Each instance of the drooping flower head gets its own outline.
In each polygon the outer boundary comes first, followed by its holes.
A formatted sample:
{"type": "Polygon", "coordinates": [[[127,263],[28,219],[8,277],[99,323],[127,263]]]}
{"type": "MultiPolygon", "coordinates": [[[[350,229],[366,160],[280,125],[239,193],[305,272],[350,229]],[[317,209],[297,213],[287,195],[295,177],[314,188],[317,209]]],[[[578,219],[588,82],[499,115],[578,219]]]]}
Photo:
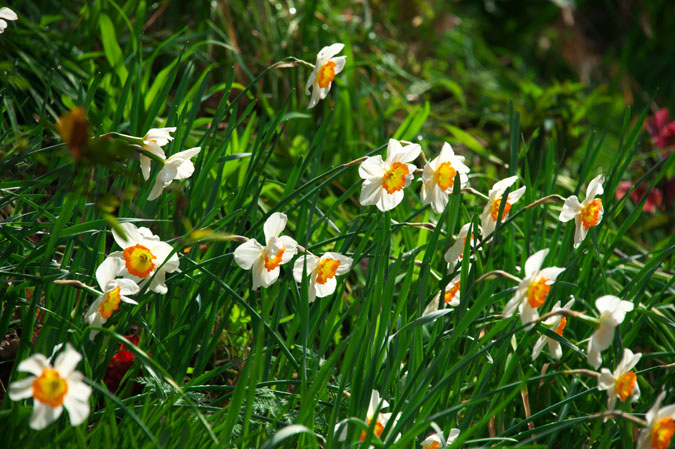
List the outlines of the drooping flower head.
{"type": "Polygon", "coordinates": [[[7,20],[14,21],[18,19],[18,17],[15,12],[10,9],[11,8],[3,7],[0,10],[0,34],[4,33],[4,31],[8,25],[7,20]]]}
{"type": "Polygon", "coordinates": [[[654,404],[647,413],[645,417],[648,424],[640,433],[637,444],[637,449],[667,449],[675,432],[675,404],[659,407],[665,396],[664,390],[657,398],[654,404]]]}
{"type": "MultiPolygon", "coordinates": [[[[98,297],[91,306],[85,315],[85,320],[92,326],[100,327],[112,316],[113,312],[119,308],[120,302],[132,304],[137,304],[137,302],[126,296],[138,293],[140,289],[135,281],[131,279],[121,278],[115,279],[115,276],[123,270],[123,259],[117,258],[111,258],[97,267],[96,276],[99,285],[103,292],[103,295],[98,297]]],[[[92,331],[89,335],[92,341],[99,331],[92,331]]]]}
{"type": "MultiPolygon", "coordinates": [[[[489,235],[494,231],[499,215],[499,211],[503,200],[503,196],[506,190],[516,182],[519,177],[513,176],[495,183],[489,193],[488,201],[481,215],[482,231],[485,236],[489,235]]],[[[513,205],[521,198],[527,188],[524,186],[508,194],[501,219],[502,223],[507,218],[513,205]]]]}
{"type": "Polygon", "coordinates": [[[598,325],[589,342],[588,347],[587,362],[597,370],[601,364],[601,352],[608,348],[611,344],[614,337],[615,329],[624,319],[627,312],[632,311],[634,307],[632,302],[622,300],[616,296],[606,295],[597,299],[595,303],[596,307],[600,312],[600,316],[598,320],[598,325]]]}
{"type": "Polygon", "coordinates": [[[598,390],[607,390],[608,396],[608,402],[607,404],[608,410],[613,410],[616,403],[617,397],[624,403],[628,398],[632,398],[632,402],[638,401],[640,395],[640,391],[637,382],[637,376],[632,370],[639,361],[641,357],[641,353],[634,354],[629,348],[624,348],[623,358],[615,370],[611,372],[606,368],[602,368],[598,381],[598,390]]]}
{"type": "MultiPolygon", "coordinates": [[[[142,139],[144,149],[165,160],[166,157],[162,147],[168,144],[174,138],[169,134],[176,131],[176,127],[168,127],[166,128],[156,128],[150,129],[142,139]]],[[[139,158],[143,179],[148,180],[150,176],[151,164],[151,159],[148,157],[141,154],[139,158]]]]}
{"type": "Polygon", "coordinates": [[[577,248],[585,238],[587,233],[590,228],[596,226],[601,222],[604,211],[601,198],[595,198],[595,196],[603,194],[603,175],[599,175],[591,180],[587,188],[586,197],[581,204],[575,194],[566,199],[559,217],[559,221],[566,222],[574,219],[575,223],[575,227],[574,248],[577,248]]]}
{"type": "Polygon", "coordinates": [[[298,283],[302,282],[303,274],[306,263],[306,272],[309,276],[308,297],[309,303],[312,303],[317,297],[321,298],[331,295],[335,290],[337,285],[336,276],[348,273],[353,262],[353,259],[335,252],[327,252],[319,258],[313,255],[308,254],[297,259],[294,265],[293,272],[294,278],[298,283]]]}
{"type": "Polygon", "coordinates": [[[364,180],[360,197],[360,205],[374,205],[382,212],[390,210],[400,204],[404,197],[403,189],[409,185],[414,178],[415,165],[408,163],[416,160],[422,150],[419,144],[410,144],[403,147],[400,142],[394,139],[389,139],[386,158],[383,162],[381,155],[367,158],[359,167],[359,176],[364,180]]]}
{"type": "Polygon", "coordinates": [[[19,364],[17,371],[28,372],[32,375],[10,384],[9,389],[9,396],[11,400],[16,401],[32,397],[34,401],[34,407],[29,423],[30,427],[37,430],[43,429],[58,418],[66,407],[72,425],[76,426],[82,423],[89,414],[90,408],[88,401],[92,389],[83,382],[83,375],[75,369],[82,357],[68,342],[64,351],[58,355],[53,367],[45,356],[41,354],[34,354],[19,364]]]}
{"type": "Polygon", "coordinates": [[[273,284],[278,278],[280,273],[280,266],[290,261],[297,254],[297,242],[289,236],[280,236],[287,223],[287,216],[279,212],[271,214],[264,225],[264,233],[266,241],[266,246],[262,246],[256,239],[251,239],[236,248],[234,255],[234,259],[238,266],[246,270],[252,270],[253,286],[254,291],[261,286],[266,288],[273,284]]]}
{"type": "Polygon", "coordinates": [[[460,434],[460,430],[456,428],[451,429],[449,434],[447,440],[444,439],[443,433],[435,433],[427,437],[422,443],[422,449],[437,449],[451,445],[457,438],[460,434]]]}
{"type": "MultiPolygon", "coordinates": [[[[448,249],[444,255],[444,258],[450,267],[454,267],[455,264],[463,260],[464,251],[470,228],[472,223],[468,223],[463,225],[454,244],[448,249]]],[[[473,232],[470,238],[470,248],[476,247],[477,239],[473,232]]]]}
{"type": "Polygon", "coordinates": [[[459,172],[462,189],[468,182],[467,174],[471,171],[464,163],[464,157],[455,155],[450,145],[447,142],[443,144],[440,155],[425,165],[422,177],[422,185],[421,198],[423,204],[430,204],[435,213],[442,213],[448,202],[448,195],[452,193],[456,176],[459,172]]]}
{"type": "Polygon", "coordinates": [[[200,146],[174,154],[167,159],[165,164],[157,175],[152,189],[148,196],[149,201],[153,200],[159,197],[162,191],[175,180],[180,180],[189,178],[194,172],[194,165],[190,159],[198,155],[200,151],[200,146]]]}
{"type": "Polygon", "coordinates": [[[306,85],[306,94],[310,96],[310,88],[312,88],[311,97],[309,105],[309,109],[313,108],[321,100],[325,99],[329,91],[335,76],[343,70],[346,62],[346,56],[333,57],[342,51],[344,44],[340,43],[336,43],[329,46],[323,47],[317,55],[316,63],[314,68],[306,85]]]}
{"type": "Polygon", "coordinates": [[[512,316],[517,307],[519,311],[521,320],[523,324],[527,324],[539,318],[537,309],[544,304],[552,284],[556,279],[564,270],[564,268],[554,267],[548,267],[541,270],[541,266],[548,253],[548,248],[535,253],[528,258],[525,264],[525,274],[524,279],[520,282],[515,295],[506,305],[503,314],[504,318],[512,316]]]}
{"type": "MultiPolygon", "coordinates": [[[[548,343],[549,353],[552,358],[558,360],[562,357],[562,349],[560,343],[556,340],[545,335],[541,335],[535,344],[533,350],[532,357],[534,361],[540,354],[546,344],[548,343]]],[[[553,315],[542,323],[561,337],[567,324],[567,317],[560,315],[553,315]]],[[[572,297],[561,309],[560,304],[560,300],[556,302],[550,312],[555,312],[559,310],[570,310],[575,301],[572,297]]]]}
{"type": "Polygon", "coordinates": [[[152,277],[149,289],[157,293],[166,294],[168,290],[165,284],[165,274],[176,271],[179,266],[178,255],[175,253],[169,257],[172,251],[171,245],[163,242],[147,228],[143,227],[138,228],[131,223],[122,223],[122,227],[127,237],[123,237],[113,229],[112,233],[116,243],[124,250],[111,253],[104,261],[99,269],[107,273],[114,273],[116,269],[122,268],[114,275],[132,279],[141,287],[152,277]]]}

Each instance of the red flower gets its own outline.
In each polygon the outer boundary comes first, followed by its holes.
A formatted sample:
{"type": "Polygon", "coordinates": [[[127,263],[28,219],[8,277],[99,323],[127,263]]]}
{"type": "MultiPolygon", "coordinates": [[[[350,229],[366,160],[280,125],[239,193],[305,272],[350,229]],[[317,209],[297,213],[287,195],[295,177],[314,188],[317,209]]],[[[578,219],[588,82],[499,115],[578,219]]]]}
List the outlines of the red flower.
{"type": "Polygon", "coordinates": [[[666,148],[675,145],[675,121],[669,121],[669,112],[667,108],[663,108],[656,112],[653,117],[650,118],[645,121],[645,126],[655,145],[659,148],[666,148]]]}
{"type": "MultiPolygon", "coordinates": [[[[663,195],[660,189],[654,188],[647,193],[647,200],[646,198],[642,211],[650,213],[655,213],[657,207],[663,210],[663,195]]],[[[633,187],[633,183],[630,181],[621,181],[617,187],[616,192],[616,198],[620,199],[626,195],[629,190],[633,187]]],[[[636,204],[641,200],[645,193],[645,188],[644,184],[640,184],[631,194],[631,200],[636,204]]]]}
{"type": "MultiPolygon", "coordinates": [[[[114,392],[118,389],[123,378],[126,373],[131,367],[135,358],[134,354],[128,350],[127,346],[123,342],[117,351],[113,356],[107,368],[104,381],[109,391],[114,392]]],[[[139,338],[136,334],[124,337],[131,343],[134,345],[138,345],[139,338]]]]}

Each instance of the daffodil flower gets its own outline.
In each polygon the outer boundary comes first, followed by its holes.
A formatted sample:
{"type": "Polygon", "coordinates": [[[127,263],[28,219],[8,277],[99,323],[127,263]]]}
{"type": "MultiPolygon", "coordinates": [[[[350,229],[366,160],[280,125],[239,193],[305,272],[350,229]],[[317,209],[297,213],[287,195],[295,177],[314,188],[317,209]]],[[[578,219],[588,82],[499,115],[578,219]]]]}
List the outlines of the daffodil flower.
{"type": "Polygon", "coordinates": [[[112,231],[115,241],[124,250],[111,253],[104,261],[100,269],[105,271],[119,269],[114,277],[119,276],[133,280],[141,287],[151,278],[149,289],[160,294],[165,294],[169,291],[165,284],[165,274],[176,271],[179,267],[178,255],[175,253],[169,257],[173,249],[171,245],[162,241],[147,228],[143,227],[138,228],[131,223],[124,223],[121,225],[127,238],[124,238],[114,230],[112,231]]]}
{"type": "MultiPolygon", "coordinates": [[[[548,345],[549,353],[552,358],[558,360],[562,357],[562,349],[560,343],[555,339],[542,334],[535,344],[533,350],[532,359],[535,360],[540,354],[547,343],[548,345]]],[[[556,315],[545,320],[543,323],[561,337],[567,324],[567,320],[566,316],[556,315]]],[[[560,304],[560,300],[556,302],[551,310],[552,313],[561,310],[570,310],[575,301],[572,297],[561,309],[560,304]]]]}
{"type": "Polygon", "coordinates": [[[506,305],[503,314],[504,317],[510,317],[518,309],[522,323],[527,324],[539,318],[537,309],[543,305],[549,292],[551,286],[556,279],[564,270],[564,268],[552,267],[541,269],[541,266],[548,253],[548,248],[535,253],[528,258],[525,264],[525,274],[524,279],[520,282],[515,295],[506,305]]]}
{"type": "Polygon", "coordinates": [[[423,312],[423,315],[426,315],[437,310],[444,308],[460,306],[460,275],[457,275],[445,288],[442,294],[436,295],[423,312]]]}
{"type": "Polygon", "coordinates": [[[75,369],[82,357],[68,342],[65,349],[56,359],[53,367],[45,356],[41,354],[34,354],[19,364],[17,371],[28,372],[33,375],[11,383],[9,387],[9,396],[11,400],[16,401],[33,397],[34,401],[34,407],[29,423],[30,427],[37,430],[45,428],[62,414],[64,406],[68,412],[71,424],[76,426],[84,422],[90,411],[88,400],[91,394],[91,388],[83,382],[83,375],[75,369]]]}
{"type": "MultiPolygon", "coordinates": [[[[377,390],[373,390],[371,396],[366,416],[366,423],[369,427],[373,425],[373,434],[382,440],[382,434],[390,419],[392,419],[392,413],[381,413],[377,411],[388,407],[389,405],[387,401],[381,398],[379,393],[377,390]]],[[[347,427],[343,426],[343,422],[336,425],[336,431],[342,426],[342,430],[338,438],[339,441],[345,441],[347,434],[347,427]]],[[[366,431],[362,430],[360,434],[359,440],[364,441],[367,435],[366,431]]],[[[400,416],[400,412],[394,419],[393,426],[395,426],[400,416]]],[[[400,437],[399,433],[395,439],[397,441],[400,437]]]]}
{"type": "MultiPolygon", "coordinates": [[[[488,201],[481,215],[482,231],[485,236],[489,235],[494,231],[502,201],[502,197],[507,189],[515,183],[518,178],[517,176],[512,176],[495,183],[489,193],[488,201]]],[[[507,218],[513,205],[521,198],[527,188],[524,186],[508,194],[501,219],[502,223],[507,218]]]]}
{"type": "Polygon", "coordinates": [[[457,438],[460,434],[460,430],[456,428],[452,428],[450,432],[446,441],[443,434],[444,433],[435,433],[427,437],[422,443],[423,449],[437,449],[451,445],[457,438]]]}
{"type": "Polygon", "coordinates": [[[467,174],[471,171],[464,163],[464,157],[455,155],[450,145],[447,142],[443,144],[440,155],[431,161],[425,164],[422,177],[422,183],[421,198],[423,204],[430,204],[435,213],[442,213],[448,202],[448,196],[452,193],[456,176],[459,172],[462,189],[468,182],[468,178],[467,174]]]}
{"type": "Polygon", "coordinates": [[[162,191],[173,182],[174,179],[179,180],[190,178],[194,171],[194,165],[190,159],[198,155],[200,151],[200,147],[196,147],[175,154],[169,157],[157,175],[154,185],[147,199],[151,201],[159,197],[162,191]]]}
{"type": "Polygon", "coordinates": [[[264,233],[267,245],[263,246],[255,239],[251,239],[236,248],[234,254],[234,259],[238,266],[246,270],[252,270],[253,286],[254,291],[261,286],[266,288],[273,284],[278,279],[280,272],[280,266],[290,261],[297,254],[297,242],[289,236],[279,236],[285,228],[287,223],[287,216],[277,211],[267,219],[264,225],[264,233]]]}
{"type": "MultiPolygon", "coordinates": [[[[471,223],[466,223],[460,230],[457,238],[454,244],[448,249],[444,255],[444,258],[450,267],[454,267],[455,264],[462,261],[467,238],[471,227],[471,223]]],[[[473,248],[478,241],[472,232],[470,240],[470,248],[473,248]]]]}
{"type": "MultiPolygon", "coordinates": [[[[116,275],[122,271],[124,267],[124,263],[123,259],[117,258],[108,258],[98,268],[96,272],[96,278],[99,285],[103,291],[103,295],[99,296],[92,304],[85,316],[85,320],[92,326],[100,327],[111,317],[113,312],[119,308],[120,302],[132,304],[139,304],[126,296],[138,293],[140,289],[134,280],[123,278],[114,279],[116,275]]],[[[90,334],[90,340],[94,339],[98,332],[93,330],[90,334]]]]}
{"type": "Polygon", "coordinates": [[[335,252],[327,252],[319,258],[309,254],[297,259],[293,268],[293,274],[295,279],[298,283],[302,282],[305,264],[306,262],[306,271],[309,277],[308,296],[309,303],[312,303],[317,297],[321,298],[331,295],[335,290],[337,285],[336,276],[348,273],[353,262],[353,259],[335,252]]]}
{"type": "Polygon", "coordinates": [[[367,158],[359,167],[359,176],[364,180],[360,197],[360,205],[374,205],[382,212],[390,210],[400,204],[404,197],[403,189],[411,183],[414,177],[415,165],[408,163],[416,160],[422,150],[419,144],[410,144],[403,147],[400,142],[394,139],[389,139],[386,158],[383,162],[381,155],[367,158]]]}
{"type": "MultiPolygon", "coordinates": [[[[165,161],[166,157],[162,147],[168,144],[174,138],[169,134],[176,131],[176,127],[168,127],[166,128],[156,128],[150,129],[142,139],[143,141],[143,148],[162,159],[165,161]]],[[[151,159],[148,157],[141,154],[139,157],[142,174],[144,179],[148,180],[150,176],[151,164],[151,159]]]]}
{"type": "Polygon", "coordinates": [[[598,225],[602,219],[604,211],[601,198],[595,198],[595,196],[603,194],[603,179],[602,175],[597,175],[588,185],[584,201],[580,204],[578,199],[574,194],[566,199],[559,217],[559,221],[566,222],[574,219],[575,225],[574,248],[577,248],[585,238],[587,233],[590,228],[598,225]]]}
{"type": "Polygon", "coordinates": [[[675,433],[675,403],[664,407],[659,407],[665,396],[665,392],[661,392],[654,404],[647,413],[645,417],[648,424],[646,428],[642,429],[639,435],[637,445],[637,449],[667,449],[670,445],[671,439],[675,433]]]}
{"type": "Polygon", "coordinates": [[[4,33],[4,31],[8,25],[7,20],[14,21],[18,19],[18,17],[14,11],[6,7],[2,7],[0,10],[0,34],[4,33]]]}
{"type": "Polygon", "coordinates": [[[598,320],[598,326],[589,341],[588,347],[587,362],[597,370],[601,364],[601,352],[608,348],[611,344],[614,337],[615,329],[624,319],[627,312],[632,311],[634,307],[633,303],[622,300],[616,296],[606,295],[597,299],[595,303],[596,307],[600,312],[600,316],[598,320]]]}
{"type": "Polygon", "coordinates": [[[609,411],[615,408],[617,397],[624,403],[631,396],[633,402],[637,401],[640,395],[640,391],[637,382],[637,376],[632,370],[639,361],[641,357],[641,353],[634,354],[629,348],[624,348],[623,358],[615,370],[611,372],[606,368],[602,368],[598,381],[598,390],[607,390],[608,396],[608,401],[607,405],[609,411]]]}
{"type": "Polygon", "coordinates": [[[312,88],[311,97],[309,105],[309,109],[313,108],[321,100],[325,99],[329,91],[335,76],[343,70],[346,62],[346,56],[333,57],[342,51],[344,44],[340,43],[336,43],[329,46],[323,47],[317,55],[316,63],[314,68],[306,85],[306,94],[310,96],[310,87],[312,88]]]}

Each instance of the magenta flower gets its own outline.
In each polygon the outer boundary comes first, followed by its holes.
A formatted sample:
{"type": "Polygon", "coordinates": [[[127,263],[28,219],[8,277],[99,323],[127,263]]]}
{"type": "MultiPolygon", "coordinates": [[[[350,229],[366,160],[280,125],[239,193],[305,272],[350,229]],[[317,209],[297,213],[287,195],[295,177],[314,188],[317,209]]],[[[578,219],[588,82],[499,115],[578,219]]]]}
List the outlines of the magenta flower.
{"type": "Polygon", "coordinates": [[[653,117],[650,118],[645,121],[645,126],[652,139],[654,144],[659,148],[666,148],[671,146],[675,146],[675,121],[670,121],[669,116],[669,112],[667,108],[663,108],[656,112],[653,117]]]}

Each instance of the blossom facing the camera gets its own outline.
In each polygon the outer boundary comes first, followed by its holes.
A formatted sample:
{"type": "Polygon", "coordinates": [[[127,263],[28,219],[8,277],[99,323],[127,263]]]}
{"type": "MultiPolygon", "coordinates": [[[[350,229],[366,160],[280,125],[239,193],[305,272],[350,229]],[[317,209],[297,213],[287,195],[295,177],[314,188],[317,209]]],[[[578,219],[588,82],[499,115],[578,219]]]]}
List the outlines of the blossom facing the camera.
{"type": "Polygon", "coordinates": [[[53,367],[45,356],[41,354],[35,354],[20,363],[17,370],[30,373],[32,375],[10,384],[8,393],[11,400],[16,401],[32,397],[34,401],[34,407],[29,423],[30,427],[37,430],[45,428],[62,414],[64,407],[68,412],[71,424],[76,426],[84,422],[90,412],[89,399],[91,392],[91,388],[83,382],[83,374],[74,370],[82,357],[68,342],[64,351],[58,355],[53,367]]]}
{"type": "MultiPolygon", "coordinates": [[[[496,182],[490,190],[488,197],[488,201],[481,215],[482,232],[486,236],[490,235],[494,230],[499,216],[499,211],[502,206],[504,192],[517,181],[518,176],[513,176],[496,182]]],[[[503,213],[501,219],[501,223],[507,218],[513,205],[520,199],[525,192],[527,187],[523,186],[513,191],[507,195],[503,209],[503,213]]]]}
{"type": "Polygon", "coordinates": [[[421,196],[422,204],[430,204],[435,213],[442,213],[448,202],[448,197],[452,192],[457,174],[460,175],[461,189],[469,182],[467,174],[471,171],[464,163],[464,157],[455,155],[450,145],[447,142],[443,144],[440,155],[431,161],[425,164],[422,177],[422,185],[421,196]]]}
{"type": "Polygon", "coordinates": [[[588,344],[587,362],[597,370],[601,364],[601,352],[605,350],[611,345],[615,333],[615,329],[625,318],[626,313],[633,310],[634,306],[631,302],[623,300],[613,295],[606,295],[597,299],[595,303],[596,307],[600,312],[597,328],[591,337],[588,344]]]}
{"type": "Polygon", "coordinates": [[[293,269],[294,278],[298,284],[302,282],[303,274],[306,272],[309,278],[308,293],[308,298],[310,304],[318,297],[325,297],[330,295],[335,291],[337,284],[336,276],[348,273],[353,263],[353,259],[335,252],[328,252],[319,257],[309,254],[298,258],[295,263],[293,269]]]}
{"type": "Polygon", "coordinates": [[[392,209],[402,202],[404,195],[403,189],[412,183],[416,166],[410,163],[416,159],[421,154],[421,148],[419,144],[409,144],[403,147],[398,140],[390,139],[388,143],[386,160],[382,160],[380,155],[368,158],[359,166],[359,176],[364,180],[359,201],[361,205],[375,205],[380,211],[384,212],[392,209]]]}
{"type": "Polygon", "coordinates": [[[615,408],[617,397],[624,403],[628,398],[632,398],[632,402],[638,401],[640,395],[640,391],[637,382],[637,376],[632,370],[639,361],[641,357],[641,353],[634,354],[630,349],[625,347],[622,360],[612,373],[606,368],[602,368],[598,380],[598,390],[607,390],[608,396],[608,401],[607,406],[609,411],[615,408]]]}
{"type": "Polygon", "coordinates": [[[511,317],[517,308],[518,309],[522,323],[527,324],[539,318],[537,309],[545,303],[548,294],[552,285],[556,279],[564,270],[564,268],[556,267],[548,267],[541,270],[541,266],[548,253],[548,248],[537,252],[530,256],[526,261],[524,270],[525,274],[524,279],[520,282],[515,295],[506,305],[503,314],[504,317],[511,317]]]}
{"type": "Polygon", "coordinates": [[[566,198],[563,207],[559,216],[559,221],[566,222],[574,219],[575,225],[574,248],[577,248],[585,238],[590,228],[596,226],[601,222],[604,211],[601,198],[595,198],[595,196],[603,194],[603,179],[602,175],[598,175],[590,181],[586,193],[586,198],[580,204],[576,194],[566,198]]]}
{"type": "MultiPolygon", "coordinates": [[[[448,249],[444,255],[445,260],[452,268],[457,263],[462,261],[466,244],[466,242],[472,223],[468,223],[463,225],[454,244],[448,249]]],[[[469,248],[474,248],[478,240],[473,233],[471,233],[469,248]]]]}
{"type": "Polygon", "coordinates": [[[667,449],[675,432],[675,404],[662,407],[660,405],[665,396],[665,391],[660,393],[652,407],[645,416],[648,426],[642,429],[639,435],[637,445],[637,449],[667,449]]]}
{"type": "Polygon", "coordinates": [[[331,45],[323,47],[317,55],[315,66],[306,85],[305,93],[310,96],[310,88],[312,88],[309,109],[313,108],[321,100],[326,98],[336,75],[344,69],[346,60],[346,56],[334,57],[343,50],[344,44],[340,43],[336,43],[331,45]]]}
{"type": "Polygon", "coordinates": [[[8,24],[6,21],[13,21],[18,20],[18,17],[14,11],[7,7],[2,7],[0,10],[0,34],[4,33],[4,30],[7,28],[8,24]]]}
{"type": "MultiPolygon", "coordinates": [[[[555,339],[542,334],[535,344],[533,350],[532,359],[535,360],[543,350],[544,346],[548,344],[549,353],[552,358],[558,360],[562,357],[562,349],[560,343],[555,339]]],[[[553,315],[542,323],[561,337],[567,324],[567,317],[560,315],[553,315]]],[[[565,310],[569,311],[574,303],[574,298],[571,298],[561,309],[560,304],[560,300],[556,302],[550,312],[555,312],[561,310],[565,310]]]]}
{"type": "Polygon", "coordinates": [[[152,189],[147,198],[150,201],[158,198],[163,190],[167,187],[175,180],[181,180],[189,178],[193,174],[195,167],[190,159],[198,155],[201,149],[200,147],[196,147],[175,154],[169,157],[157,175],[152,189]]]}
{"type": "MultiPolygon", "coordinates": [[[[169,134],[176,131],[176,127],[167,127],[165,128],[156,128],[150,129],[142,139],[143,141],[143,148],[153,154],[166,161],[166,157],[162,147],[168,144],[174,138],[169,134]]],[[[140,153],[139,158],[143,178],[147,181],[150,177],[151,163],[151,159],[140,153]]]]}
{"type": "Polygon", "coordinates": [[[278,279],[280,272],[280,266],[290,261],[297,254],[297,242],[289,236],[280,236],[287,224],[287,217],[284,213],[276,212],[271,215],[264,224],[265,246],[261,245],[257,240],[253,238],[237,247],[234,253],[234,259],[238,266],[246,270],[252,270],[253,290],[257,289],[261,286],[266,288],[273,284],[278,279]]]}

